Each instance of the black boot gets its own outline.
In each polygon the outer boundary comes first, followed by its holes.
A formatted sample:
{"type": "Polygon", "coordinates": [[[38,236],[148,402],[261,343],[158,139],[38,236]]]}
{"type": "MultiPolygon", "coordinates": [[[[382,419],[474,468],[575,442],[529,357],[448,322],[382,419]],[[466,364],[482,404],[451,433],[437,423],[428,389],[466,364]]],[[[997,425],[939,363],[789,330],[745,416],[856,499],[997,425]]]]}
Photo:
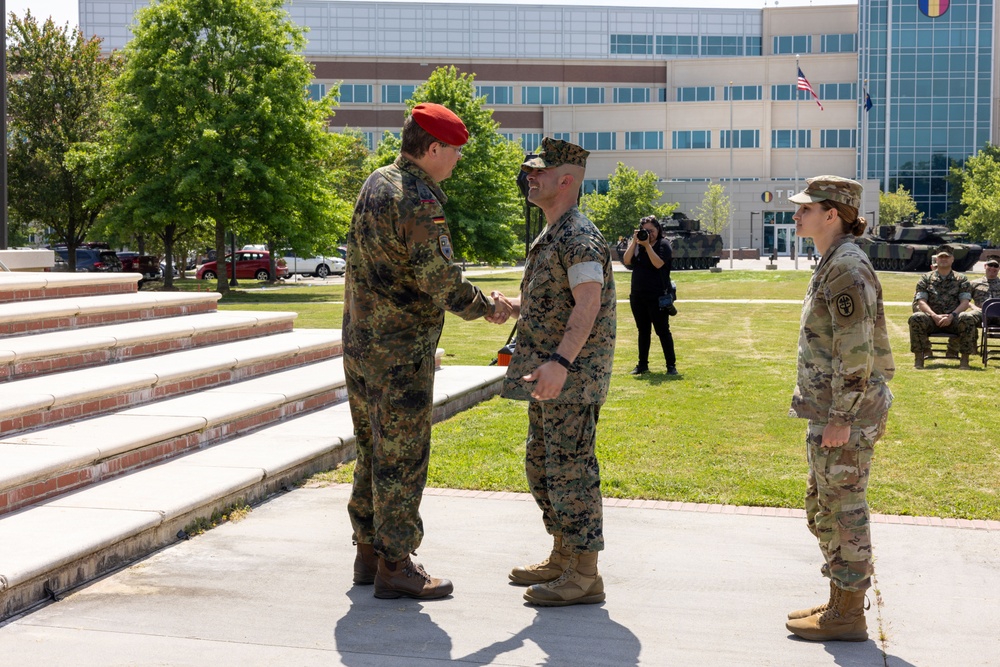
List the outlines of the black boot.
{"type": "Polygon", "coordinates": [[[648,365],[639,363],[631,372],[630,375],[642,375],[648,373],[648,365]]]}

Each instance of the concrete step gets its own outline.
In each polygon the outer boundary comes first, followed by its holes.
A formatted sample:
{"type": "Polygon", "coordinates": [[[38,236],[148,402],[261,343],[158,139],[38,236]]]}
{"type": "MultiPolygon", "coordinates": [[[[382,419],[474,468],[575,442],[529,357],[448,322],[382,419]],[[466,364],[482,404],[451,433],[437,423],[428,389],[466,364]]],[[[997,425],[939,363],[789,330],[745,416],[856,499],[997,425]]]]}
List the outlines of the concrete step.
{"type": "Polygon", "coordinates": [[[47,425],[98,415],[164,398],[180,395],[338,356],[342,350],[340,331],[311,329],[275,334],[262,339],[252,339],[220,344],[113,364],[0,383],[0,431],[6,436],[47,425]]]}
{"type": "Polygon", "coordinates": [[[291,331],[297,314],[292,312],[282,313],[230,311],[217,311],[211,313],[52,332],[0,339],[0,381],[111,363],[209,345],[291,331]]]}
{"type": "Polygon", "coordinates": [[[0,336],[10,336],[108,324],[139,321],[217,311],[217,302],[222,296],[218,293],[151,292],[135,293],[34,300],[0,304],[0,336]]]}
{"type": "MultiPolygon", "coordinates": [[[[172,543],[184,536],[180,532],[198,518],[205,518],[236,503],[254,503],[304,477],[353,456],[353,428],[347,404],[341,403],[295,419],[285,421],[185,456],[77,491],[0,518],[0,618],[7,618],[172,543]]],[[[453,366],[440,369],[435,383],[435,419],[440,419],[498,392],[505,368],[453,366]]]]}
{"type": "Polygon", "coordinates": [[[47,299],[114,294],[135,293],[140,275],[121,273],[61,273],[39,272],[0,272],[0,303],[4,303],[47,299]]]}

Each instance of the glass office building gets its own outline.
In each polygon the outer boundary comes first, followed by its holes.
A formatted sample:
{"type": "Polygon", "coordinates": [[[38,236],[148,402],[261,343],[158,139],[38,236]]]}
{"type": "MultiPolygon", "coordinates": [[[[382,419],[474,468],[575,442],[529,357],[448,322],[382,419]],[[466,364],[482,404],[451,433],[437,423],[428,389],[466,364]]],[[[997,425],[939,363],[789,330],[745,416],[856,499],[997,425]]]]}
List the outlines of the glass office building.
{"type": "Polygon", "coordinates": [[[859,175],[880,181],[883,191],[895,191],[900,184],[910,191],[927,217],[939,218],[949,206],[948,168],[960,165],[991,139],[994,59],[994,0],[861,0],[859,6],[859,82],[866,83],[873,103],[869,112],[859,111],[863,138],[859,146],[859,175]]]}

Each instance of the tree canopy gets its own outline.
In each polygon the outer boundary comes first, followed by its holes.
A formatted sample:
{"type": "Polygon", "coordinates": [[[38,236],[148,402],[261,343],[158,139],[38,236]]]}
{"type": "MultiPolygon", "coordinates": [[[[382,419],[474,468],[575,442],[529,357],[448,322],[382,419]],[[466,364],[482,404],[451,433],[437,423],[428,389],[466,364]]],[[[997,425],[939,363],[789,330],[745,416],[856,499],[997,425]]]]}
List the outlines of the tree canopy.
{"type": "MultiPolygon", "coordinates": [[[[214,225],[216,252],[223,258],[226,230],[277,238],[330,235],[344,219],[327,166],[334,141],[324,127],[332,111],[332,97],[312,102],[305,94],[312,70],[300,54],[305,42],[302,29],[291,23],[279,0],[162,0],[140,11],[125,53],[125,67],[117,83],[114,110],[113,162],[124,197],[115,214],[121,222],[160,233],[167,251],[181,229],[204,223],[214,225]]],[[[225,276],[220,270],[218,291],[228,291],[225,276]]]]}
{"type": "Polygon", "coordinates": [[[1000,149],[989,144],[986,149],[966,161],[962,174],[961,203],[964,212],[956,219],[956,227],[976,240],[988,240],[994,244],[1000,244],[1000,149]]]}
{"type": "Polygon", "coordinates": [[[729,225],[732,208],[730,198],[725,192],[725,188],[720,184],[710,184],[705,193],[700,207],[694,211],[694,217],[700,221],[702,230],[715,234],[719,234],[729,225]]]}
{"type": "Polygon", "coordinates": [[[919,211],[915,202],[909,191],[900,184],[895,192],[879,192],[879,222],[886,225],[895,224],[910,217],[915,224],[919,224],[923,216],[923,212],[919,211]]]}
{"type": "Polygon", "coordinates": [[[110,193],[100,188],[100,135],[106,124],[107,103],[111,90],[111,83],[119,64],[117,56],[101,57],[99,39],[85,39],[80,31],[56,26],[50,17],[41,26],[28,11],[22,19],[11,13],[8,28],[7,60],[9,203],[13,221],[21,225],[35,223],[53,230],[51,240],[67,244],[70,268],[75,269],[75,250],[101,214],[110,193]]]}
{"type": "Polygon", "coordinates": [[[658,176],[649,170],[641,174],[635,169],[618,162],[615,171],[609,177],[609,185],[607,194],[590,193],[583,196],[581,202],[581,208],[598,227],[609,243],[614,243],[618,238],[631,236],[632,231],[637,228],[641,218],[652,214],[660,218],[667,217],[678,207],[677,203],[658,204],[663,194],[657,187],[658,176]]]}
{"type": "MultiPolygon", "coordinates": [[[[519,250],[517,228],[524,223],[521,219],[522,202],[515,179],[525,156],[519,145],[502,137],[498,132],[499,124],[492,118],[493,110],[485,106],[486,98],[475,96],[474,74],[459,73],[454,66],[436,69],[407,102],[407,116],[415,105],[424,102],[438,103],[449,108],[461,118],[469,131],[470,139],[462,149],[463,154],[451,177],[441,186],[449,200],[444,207],[456,255],[472,259],[493,261],[513,259],[519,250]]],[[[400,141],[387,132],[368,164],[369,170],[391,163],[399,153],[400,141]]]]}

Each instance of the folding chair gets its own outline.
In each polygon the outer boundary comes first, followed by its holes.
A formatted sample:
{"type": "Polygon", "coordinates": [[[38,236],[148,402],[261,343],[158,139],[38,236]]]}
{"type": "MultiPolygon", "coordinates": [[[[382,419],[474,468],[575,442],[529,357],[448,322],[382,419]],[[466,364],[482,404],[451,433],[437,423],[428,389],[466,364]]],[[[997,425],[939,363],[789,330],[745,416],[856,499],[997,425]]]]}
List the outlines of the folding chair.
{"type": "Polygon", "coordinates": [[[931,358],[946,358],[948,345],[951,340],[959,335],[952,333],[939,331],[937,332],[929,333],[928,337],[931,347],[931,358]]]}
{"type": "Polygon", "coordinates": [[[985,368],[990,358],[1000,358],[1000,299],[994,298],[985,300],[982,309],[982,336],[980,348],[983,364],[985,368]]]}

